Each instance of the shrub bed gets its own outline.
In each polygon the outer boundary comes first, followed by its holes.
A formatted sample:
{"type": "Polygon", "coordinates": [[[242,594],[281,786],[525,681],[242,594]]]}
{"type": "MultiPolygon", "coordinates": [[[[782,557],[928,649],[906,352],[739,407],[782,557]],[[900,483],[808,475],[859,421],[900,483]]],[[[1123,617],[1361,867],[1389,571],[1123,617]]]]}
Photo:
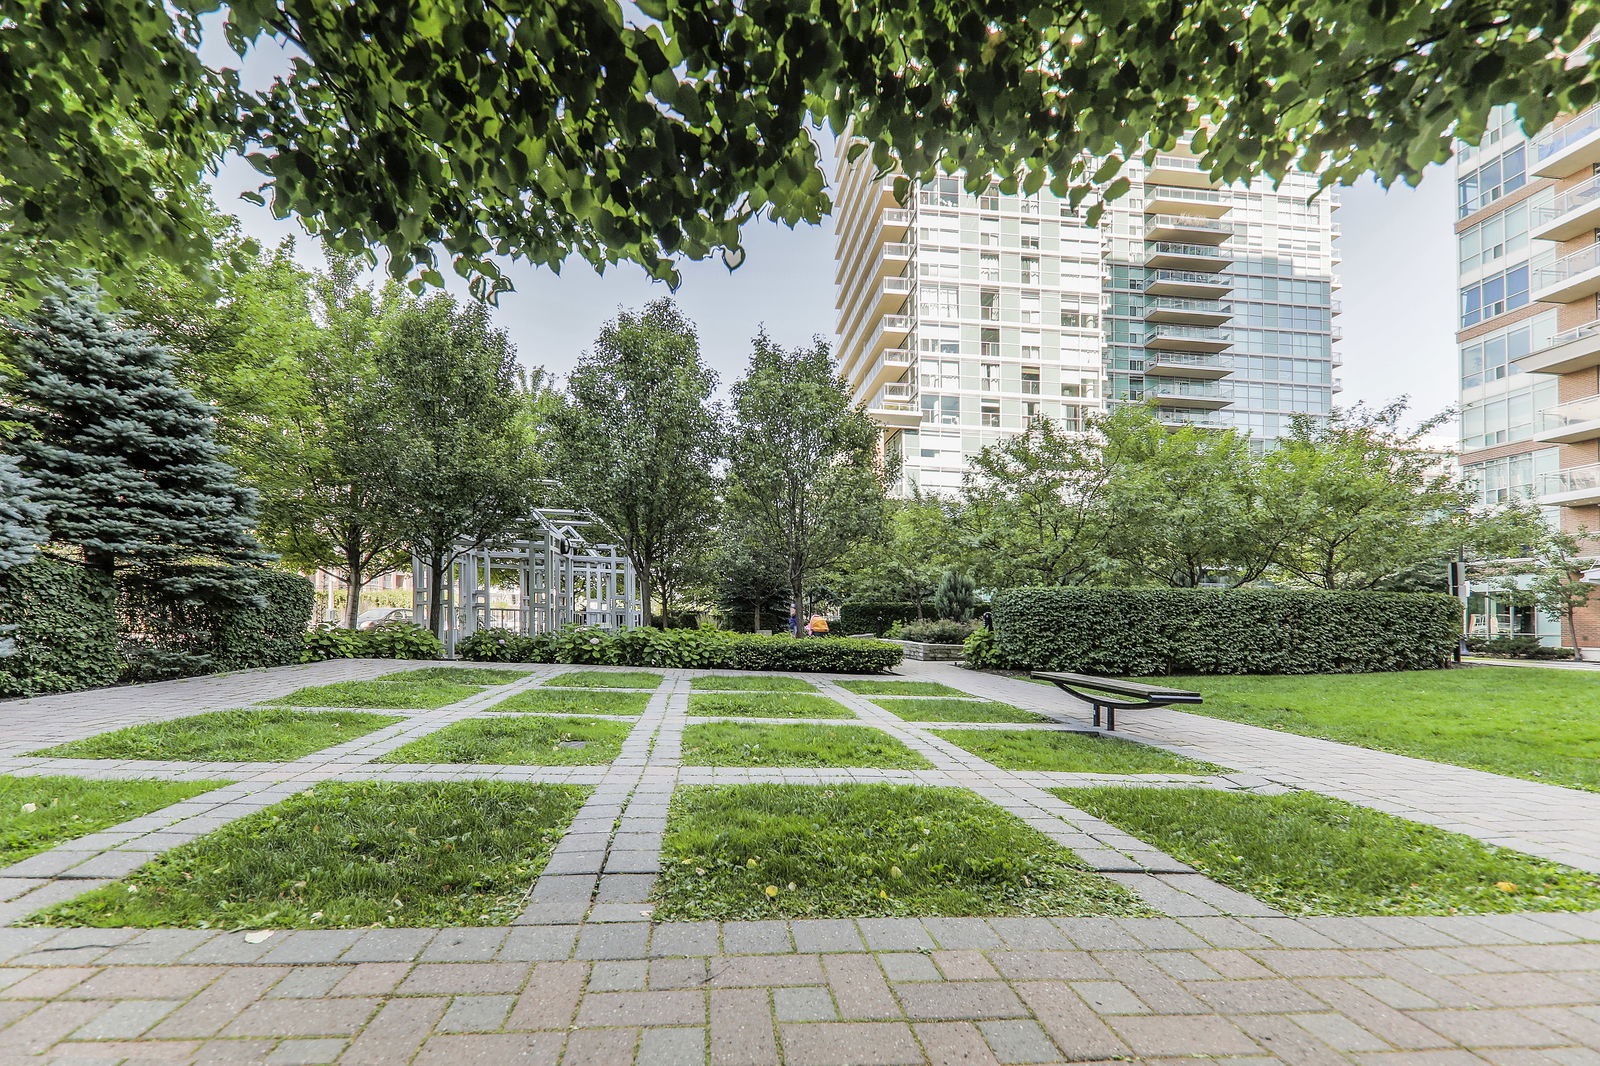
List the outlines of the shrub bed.
{"type": "Polygon", "coordinates": [[[880,635],[886,633],[893,625],[916,620],[920,616],[925,619],[937,617],[931,602],[923,602],[920,613],[915,602],[862,602],[842,604],[839,610],[838,630],[845,634],[869,632],[880,635]]]}
{"type": "Polygon", "coordinates": [[[301,660],[303,639],[316,597],[312,583],[301,575],[270,569],[254,570],[249,575],[255,602],[198,601],[192,597],[168,595],[170,589],[203,578],[206,567],[187,574],[180,572],[153,581],[146,575],[135,581],[122,581],[118,599],[125,680],[146,681],[208,673],[292,664],[301,660]]]}
{"type": "Polygon", "coordinates": [[[444,645],[428,629],[412,623],[386,622],[367,630],[353,630],[321,625],[304,635],[301,662],[312,662],[338,658],[381,658],[419,660],[441,659],[444,645]]]}
{"type": "Polygon", "coordinates": [[[95,573],[69,563],[41,559],[0,572],[0,641],[7,642],[0,646],[0,697],[24,697],[110,685],[117,681],[123,665],[116,646],[116,622],[109,585],[95,573]]]}
{"type": "Polygon", "coordinates": [[[464,660],[483,661],[696,668],[799,672],[879,673],[901,662],[902,652],[897,646],[878,640],[840,638],[818,639],[750,635],[706,628],[691,630],[664,630],[633,628],[613,631],[577,626],[527,637],[505,629],[483,629],[457,643],[457,652],[464,660]]]}
{"type": "Polygon", "coordinates": [[[1458,602],[1442,594],[1265,590],[1022,588],[999,593],[994,604],[995,637],[991,665],[1016,669],[1045,669],[1108,675],[1357,673],[1438,668],[1449,663],[1458,638],[1458,602]]]}

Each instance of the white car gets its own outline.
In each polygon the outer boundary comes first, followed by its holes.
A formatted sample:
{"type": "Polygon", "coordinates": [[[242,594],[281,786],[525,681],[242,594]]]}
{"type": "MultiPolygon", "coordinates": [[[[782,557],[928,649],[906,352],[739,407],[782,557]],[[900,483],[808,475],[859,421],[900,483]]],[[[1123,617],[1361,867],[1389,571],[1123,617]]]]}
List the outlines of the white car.
{"type": "Polygon", "coordinates": [[[380,624],[390,622],[413,622],[413,611],[409,608],[378,608],[361,612],[357,619],[355,628],[361,630],[371,629],[380,624]]]}

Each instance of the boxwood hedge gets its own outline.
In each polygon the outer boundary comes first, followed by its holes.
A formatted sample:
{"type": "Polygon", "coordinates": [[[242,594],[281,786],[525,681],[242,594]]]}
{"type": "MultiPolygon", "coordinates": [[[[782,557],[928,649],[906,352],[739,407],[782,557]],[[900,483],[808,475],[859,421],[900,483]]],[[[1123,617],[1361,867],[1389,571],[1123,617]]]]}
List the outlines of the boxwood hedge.
{"type": "Polygon", "coordinates": [[[458,642],[455,650],[461,658],[476,661],[523,662],[805,672],[878,673],[900,663],[903,654],[898,646],[878,640],[839,638],[801,638],[745,634],[707,628],[689,630],[638,628],[609,631],[593,627],[569,626],[562,630],[529,636],[504,629],[482,629],[458,642]]]}
{"type": "Polygon", "coordinates": [[[1016,669],[1043,669],[1117,676],[1181,674],[1295,674],[1390,671],[1435,668],[1447,664],[1458,639],[1458,601],[1441,594],[1235,589],[1018,588],[999,593],[994,600],[995,664],[1016,669]]]}

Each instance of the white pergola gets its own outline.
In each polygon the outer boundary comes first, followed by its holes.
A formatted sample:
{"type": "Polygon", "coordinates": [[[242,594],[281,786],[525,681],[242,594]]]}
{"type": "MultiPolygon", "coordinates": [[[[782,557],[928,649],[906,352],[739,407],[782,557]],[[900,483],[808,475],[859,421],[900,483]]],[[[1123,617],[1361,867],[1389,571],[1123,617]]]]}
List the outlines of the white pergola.
{"type": "MultiPolygon", "coordinates": [[[[591,542],[587,534],[600,528],[594,519],[582,511],[539,507],[529,517],[531,536],[496,547],[464,550],[448,570],[441,600],[443,618],[440,634],[448,654],[453,654],[456,641],[483,628],[499,627],[530,635],[577,623],[611,629],[644,624],[634,567],[618,545],[591,542]],[[494,607],[492,589],[516,589],[516,607],[494,607]]],[[[425,561],[413,556],[414,605],[417,619],[424,616],[429,599],[430,577],[425,561]]]]}

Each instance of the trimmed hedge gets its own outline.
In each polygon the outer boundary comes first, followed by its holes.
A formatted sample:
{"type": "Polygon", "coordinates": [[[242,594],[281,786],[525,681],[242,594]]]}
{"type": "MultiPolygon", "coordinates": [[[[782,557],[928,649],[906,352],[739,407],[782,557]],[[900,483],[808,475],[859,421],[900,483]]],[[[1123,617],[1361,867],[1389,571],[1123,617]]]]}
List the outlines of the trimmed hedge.
{"type": "Polygon", "coordinates": [[[1449,663],[1459,636],[1458,601],[1442,594],[1268,590],[1021,588],[1000,593],[993,604],[997,665],[1017,669],[1054,670],[1116,676],[1184,674],[1296,674],[1394,671],[1436,668],[1449,663]]]}
{"type": "Polygon", "coordinates": [[[117,650],[116,623],[109,583],[100,575],[71,563],[39,559],[0,572],[0,640],[8,641],[9,655],[0,650],[0,697],[24,697],[104,686],[117,682],[123,666],[117,650]]]}
{"type": "MultiPolygon", "coordinates": [[[[908,602],[875,602],[845,603],[839,607],[838,630],[844,634],[872,632],[880,635],[886,632],[893,624],[917,620],[918,616],[917,603],[908,602]]],[[[937,617],[931,602],[923,602],[921,611],[923,619],[933,619],[937,617]]]]}
{"type": "Polygon", "coordinates": [[[838,638],[825,639],[751,635],[707,628],[688,630],[662,630],[641,627],[611,631],[592,627],[570,626],[561,630],[529,636],[505,629],[482,629],[457,643],[456,653],[465,660],[492,662],[519,662],[804,672],[879,673],[901,662],[902,652],[897,646],[878,640],[838,638]]]}
{"type": "Polygon", "coordinates": [[[305,634],[316,598],[312,582],[300,575],[273,569],[258,569],[248,574],[256,602],[198,602],[164,598],[160,584],[133,581],[122,588],[118,606],[123,626],[122,653],[126,661],[125,680],[144,681],[296,663],[301,661],[305,634]]]}

